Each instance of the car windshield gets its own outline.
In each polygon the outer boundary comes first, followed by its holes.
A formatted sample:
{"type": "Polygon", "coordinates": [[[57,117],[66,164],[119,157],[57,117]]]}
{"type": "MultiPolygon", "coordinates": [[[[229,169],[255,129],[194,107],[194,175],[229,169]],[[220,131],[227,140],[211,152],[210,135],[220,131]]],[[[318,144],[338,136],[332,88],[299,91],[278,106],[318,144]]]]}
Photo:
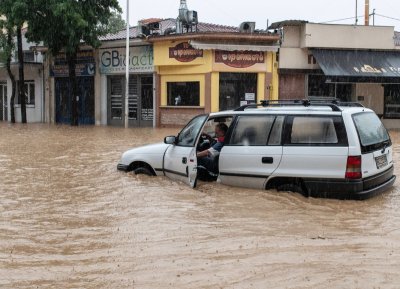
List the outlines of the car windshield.
{"type": "Polygon", "coordinates": [[[194,146],[196,141],[196,139],[204,123],[208,117],[208,115],[201,115],[192,119],[181,131],[178,136],[178,140],[177,145],[184,146],[194,146]]]}
{"type": "Polygon", "coordinates": [[[354,122],[360,138],[361,145],[364,147],[383,143],[389,141],[390,139],[387,131],[378,117],[375,113],[372,112],[368,113],[362,113],[354,115],[353,118],[354,122]]]}

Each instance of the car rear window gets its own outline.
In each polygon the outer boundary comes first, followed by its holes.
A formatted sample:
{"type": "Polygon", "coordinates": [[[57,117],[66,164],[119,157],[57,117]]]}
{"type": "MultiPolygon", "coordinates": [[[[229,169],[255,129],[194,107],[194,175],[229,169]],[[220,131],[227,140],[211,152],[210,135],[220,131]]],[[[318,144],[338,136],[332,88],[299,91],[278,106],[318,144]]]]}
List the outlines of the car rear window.
{"type": "Polygon", "coordinates": [[[291,137],[291,143],[298,144],[312,144],[316,143],[323,144],[337,144],[338,140],[335,129],[334,123],[332,118],[324,117],[295,117],[293,120],[292,132],[291,137]]]}
{"type": "Polygon", "coordinates": [[[306,115],[298,115],[294,116],[289,116],[286,124],[284,140],[284,145],[314,146],[343,146],[347,145],[347,138],[342,118],[340,116],[306,115]]]}
{"type": "Polygon", "coordinates": [[[353,115],[353,120],[358,133],[360,139],[360,143],[363,149],[363,152],[378,149],[383,146],[388,144],[390,142],[390,138],[388,133],[386,129],[376,114],[372,112],[366,113],[361,113],[353,115]]]}

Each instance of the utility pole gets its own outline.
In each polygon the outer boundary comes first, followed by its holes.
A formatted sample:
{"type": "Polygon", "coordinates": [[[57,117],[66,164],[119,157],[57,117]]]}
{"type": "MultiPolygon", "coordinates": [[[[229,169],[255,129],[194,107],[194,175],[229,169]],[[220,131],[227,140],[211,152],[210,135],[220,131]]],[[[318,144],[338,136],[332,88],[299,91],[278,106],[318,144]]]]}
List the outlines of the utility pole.
{"type": "Polygon", "coordinates": [[[373,26],[375,26],[375,10],[374,8],[372,14],[370,14],[368,15],[371,16],[372,15],[373,17],[373,26]]]}
{"type": "Polygon", "coordinates": [[[355,3],[356,4],[355,7],[355,25],[357,25],[358,19],[358,14],[357,7],[358,1],[356,0],[355,3]]]}
{"type": "Polygon", "coordinates": [[[128,128],[129,124],[128,125],[129,119],[129,58],[129,8],[129,0],[127,0],[126,13],[126,51],[125,64],[126,68],[125,71],[126,75],[125,88],[125,115],[124,120],[125,124],[125,128],[128,128]]]}
{"type": "Polygon", "coordinates": [[[369,0],[365,0],[365,11],[364,15],[365,21],[365,26],[369,26],[369,0]]]}

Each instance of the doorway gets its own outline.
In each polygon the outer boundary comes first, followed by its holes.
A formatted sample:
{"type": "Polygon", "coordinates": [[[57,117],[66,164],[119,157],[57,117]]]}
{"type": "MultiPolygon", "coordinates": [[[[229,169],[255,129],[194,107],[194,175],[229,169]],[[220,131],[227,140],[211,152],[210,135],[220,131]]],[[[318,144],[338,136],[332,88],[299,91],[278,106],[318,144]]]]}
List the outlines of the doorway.
{"type": "Polygon", "coordinates": [[[257,73],[220,73],[219,88],[220,95],[219,96],[219,110],[229,110],[237,108],[242,105],[247,104],[256,103],[257,99],[257,73]]]}
{"type": "MultiPolygon", "coordinates": [[[[129,75],[129,82],[128,105],[128,126],[133,127],[148,127],[153,125],[153,75],[129,75]]],[[[124,126],[125,116],[125,85],[126,81],[124,76],[113,76],[108,78],[108,104],[107,117],[109,125],[120,126],[124,126]]]]}
{"type": "MultiPolygon", "coordinates": [[[[78,113],[78,124],[94,124],[94,77],[77,77],[78,95],[78,103],[77,107],[78,113]]],[[[70,83],[69,78],[56,78],[55,81],[56,112],[56,122],[59,123],[70,124],[72,116],[72,102],[71,87],[70,83]]]]}

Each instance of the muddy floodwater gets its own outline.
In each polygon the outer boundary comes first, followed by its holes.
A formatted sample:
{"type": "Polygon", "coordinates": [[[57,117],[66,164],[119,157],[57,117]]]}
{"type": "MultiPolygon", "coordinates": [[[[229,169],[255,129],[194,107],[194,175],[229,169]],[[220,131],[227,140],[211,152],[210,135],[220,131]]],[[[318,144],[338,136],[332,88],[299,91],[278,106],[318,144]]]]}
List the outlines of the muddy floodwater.
{"type": "MultiPolygon", "coordinates": [[[[177,133],[177,129],[130,129],[106,127],[76,127],[41,124],[12,126],[0,122],[0,288],[237,288],[400,288],[400,186],[397,180],[393,189],[380,196],[364,201],[347,201],[307,198],[291,193],[234,188],[215,183],[202,183],[195,189],[163,177],[138,176],[117,171],[116,166],[122,152],[131,147],[162,141],[164,136],[177,133]]],[[[390,131],[394,145],[395,174],[400,173],[400,132],[390,131]]]]}

